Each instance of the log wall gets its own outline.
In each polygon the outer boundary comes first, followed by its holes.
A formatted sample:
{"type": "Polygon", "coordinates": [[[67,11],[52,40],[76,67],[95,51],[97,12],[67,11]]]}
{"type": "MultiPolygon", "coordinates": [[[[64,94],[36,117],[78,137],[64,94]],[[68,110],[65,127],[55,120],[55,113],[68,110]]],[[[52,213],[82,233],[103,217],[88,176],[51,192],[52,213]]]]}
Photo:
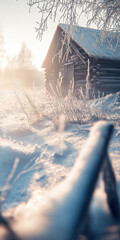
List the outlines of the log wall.
{"type": "Polygon", "coordinates": [[[100,91],[102,95],[104,93],[105,95],[110,93],[114,93],[118,91],[120,91],[120,63],[119,61],[105,60],[100,60],[94,61],[96,60],[91,60],[92,64],[92,72],[94,72],[93,76],[92,74],[91,82],[94,82],[95,86],[95,92],[98,93],[96,92],[100,91]]]}
{"type": "MultiPolygon", "coordinates": [[[[59,74],[60,72],[62,77],[63,75],[62,88],[64,90],[66,86],[65,81],[66,81],[64,77],[65,74],[64,69],[64,65],[67,63],[74,63],[74,90],[75,94],[79,97],[80,93],[80,88],[82,88],[85,95],[86,91],[86,80],[88,65],[88,58],[90,61],[90,82],[91,96],[95,95],[97,97],[99,91],[100,91],[102,96],[103,92],[105,95],[109,93],[120,91],[120,61],[115,61],[102,59],[98,59],[90,58],[85,51],[78,46],[75,42],[71,41],[71,52],[67,61],[62,61],[61,59],[60,63],[57,57],[56,57],[54,61],[49,68],[46,68],[45,73],[46,82],[45,80],[45,86],[48,91],[52,93],[51,91],[50,82],[52,86],[55,92],[56,92],[56,87],[58,77],[59,79],[59,74]]],[[[65,53],[65,48],[63,54],[64,55],[65,53]]]]}

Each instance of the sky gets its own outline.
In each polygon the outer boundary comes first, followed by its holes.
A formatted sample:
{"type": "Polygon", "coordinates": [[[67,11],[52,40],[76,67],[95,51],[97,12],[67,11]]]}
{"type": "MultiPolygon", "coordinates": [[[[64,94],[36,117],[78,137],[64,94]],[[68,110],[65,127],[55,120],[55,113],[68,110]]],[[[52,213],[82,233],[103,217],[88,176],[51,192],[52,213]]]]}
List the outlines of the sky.
{"type": "Polygon", "coordinates": [[[38,40],[36,37],[35,27],[37,26],[35,21],[39,21],[39,15],[36,8],[32,8],[30,14],[29,12],[29,8],[26,0],[0,0],[0,30],[2,33],[4,40],[4,48],[6,52],[6,55],[12,56],[16,55],[19,51],[23,42],[25,42],[27,46],[31,49],[34,56],[34,63],[37,68],[40,69],[42,63],[46,55],[49,46],[53,36],[55,30],[57,26],[57,23],[51,22],[49,23],[50,27],[44,35],[42,41],[38,40]]]}
{"type": "MultiPolygon", "coordinates": [[[[51,41],[58,23],[58,22],[49,21],[48,29],[44,34],[42,41],[38,40],[36,37],[35,27],[37,26],[35,21],[39,22],[40,16],[38,12],[36,7],[32,8],[30,14],[29,12],[29,8],[27,4],[27,0],[0,0],[0,30],[2,33],[4,40],[4,48],[6,52],[6,55],[13,56],[17,54],[20,51],[21,45],[24,41],[30,50],[31,49],[34,56],[34,64],[39,70],[45,57],[51,41]]],[[[82,26],[85,26],[84,19],[81,23],[82,26]]]]}

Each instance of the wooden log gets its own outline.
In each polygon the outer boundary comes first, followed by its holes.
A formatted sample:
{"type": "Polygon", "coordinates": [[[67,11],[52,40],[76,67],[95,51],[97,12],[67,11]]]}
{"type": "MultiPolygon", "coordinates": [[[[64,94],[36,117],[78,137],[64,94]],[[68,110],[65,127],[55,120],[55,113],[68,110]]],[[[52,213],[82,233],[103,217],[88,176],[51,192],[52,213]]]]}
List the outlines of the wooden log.
{"type": "Polygon", "coordinates": [[[82,84],[86,84],[86,80],[85,79],[83,80],[79,80],[75,81],[75,83],[76,85],[82,83],[82,84]]]}
{"type": "Polygon", "coordinates": [[[84,66],[77,64],[78,65],[74,64],[74,69],[76,70],[80,70],[78,69],[82,70],[86,70],[87,72],[87,70],[84,66]]]}
{"type": "Polygon", "coordinates": [[[116,63],[112,62],[108,62],[107,60],[107,62],[103,61],[102,63],[101,61],[101,65],[100,68],[118,68],[119,70],[120,66],[120,62],[116,63]]]}
{"type": "Polygon", "coordinates": [[[80,70],[77,71],[76,72],[75,70],[74,75],[78,76],[79,75],[84,75],[86,78],[86,71],[80,70]]]}
{"type": "Polygon", "coordinates": [[[74,62],[74,69],[76,67],[83,68],[84,66],[79,62],[74,62]]]}
{"type": "Polygon", "coordinates": [[[79,74],[77,73],[82,74],[80,73],[84,74],[82,73],[87,74],[87,70],[85,69],[78,68],[80,69],[78,69],[74,68],[75,72],[75,74],[79,74]]]}
{"type": "Polygon", "coordinates": [[[100,76],[101,74],[102,73],[97,71],[96,74],[96,76],[100,76]]]}
{"type": "Polygon", "coordinates": [[[79,51],[75,45],[71,42],[71,46],[76,54],[80,59],[83,63],[84,64],[86,65],[85,59],[79,51]]]}
{"type": "Polygon", "coordinates": [[[79,59],[79,57],[75,54],[74,53],[71,55],[71,59],[79,59]]]}
{"type": "Polygon", "coordinates": [[[90,68],[92,69],[90,69],[92,73],[96,73],[97,71],[97,69],[92,67],[90,68]]]}
{"type": "Polygon", "coordinates": [[[97,81],[94,83],[95,87],[99,87],[101,85],[100,81],[97,81]]]}
{"type": "Polygon", "coordinates": [[[116,72],[120,73],[120,65],[119,68],[100,68],[100,71],[104,72],[103,71],[116,72]]]}
{"type": "Polygon", "coordinates": [[[82,79],[80,80],[85,79],[86,79],[86,76],[83,74],[77,74],[79,75],[74,75],[75,80],[77,80],[82,79]]]}
{"type": "Polygon", "coordinates": [[[87,86],[83,83],[78,83],[80,84],[76,85],[77,89],[78,87],[81,88],[79,87],[85,88],[87,86]]]}
{"type": "Polygon", "coordinates": [[[85,66],[82,61],[78,59],[79,60],[74,61],[74,64],[77,65],[77,64],[80,65],[85,66]]]}
{"type": "Polygon", "coordinates": [[[97,77],[93,78],[91,78],[90,82],[93,83],[97,80],[97,77]]]}
{"type": "Polygon", "coordinates": [[[118,80],[113,80],[115,81],[111,80],[112,81],[106,80],[100,80],[100,83],[103,84],[114,84],[112,85],[120,84],[118,80]]]}
{"type": "Polygon", "coordinates": [[[97,65],[96,65],[98,69],[102,66],[98,63],[97,65]]]}
{"type": "Polygon", "coordinates": [[[74,71],[77,71],[75,72],[79,71],[83,70],[83,71],[87,72],[87,69],[84,69],[79,66],[74,66],[74,71]]]}
{"type": "Polygon", "coordinates": [[[102,66],[104,62],[107,66],[108,65],[110,64],[119,65],[119,59],[118,61],[111,59],[96,59],[96,63],[100,64],[100,66],[102,66]]]}
{"type": "Polygon", "coordinates": [[[111,80],[116,80],[120,81],[120,77],[106,76],[108,77],[102,76],[101,77],[100,75],[99,80],[106,80],[110,81],[111,80]]]}
{"type": "Polygon", "coordinates": [[[110,83],[101,85],[101,87],[111,89],[109,88],[118,89],[119,92],[120,88],[120,84],[108,84],[110,83]]]}
{"type": "Polygon", "coordinates": [[[75,82],[84,81],[84,80],[87,81],[83,78],[78,78],[76,79],[75,77],[75,82]]]}
{"type": "Polygon", "coordinates": [[[77,47],[79,51],[82,55],[82,56],[86,56],[84,57],[88,59],[88,55],[82,48],[77,45],[77,47]]]}
{"type": "Polygon", "coordinates": [[[120,74],[116,72],[100,72],[100,76],[105,76],[116,77],[120,77],[120,74]]]}

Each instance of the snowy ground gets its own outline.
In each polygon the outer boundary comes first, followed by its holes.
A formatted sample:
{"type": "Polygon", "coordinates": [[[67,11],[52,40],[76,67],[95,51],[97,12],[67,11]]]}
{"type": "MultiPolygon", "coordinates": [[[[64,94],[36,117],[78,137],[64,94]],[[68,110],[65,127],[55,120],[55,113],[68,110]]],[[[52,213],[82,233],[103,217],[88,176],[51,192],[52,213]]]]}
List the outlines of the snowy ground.
{"type": "MultiPolygon", "coordinates": [[[[37,207],[37,202],[42,202],[47,191],[53,188],[59,182],[66,178],[72,167],[84,143],[88,136],[92,123],[89,122],[83,125],[73,124],[67,124],[63,131],[56,131],[54,121],[45,117],[35,122],[30,126],[26,118],[26,114],[22,111],[20,109],[18,100],[12,90],[8,92],[1,90],[0,94],[1,98],[0,103],[0,179],[1,201],[1,211],[7,210],[12,207],[22,205],[24,208],[29,206],[27,204],[28,202],[30,207],[36,205],[37,207]]],[[[112,162],[118,180],[120,177],[120,123],[120,93],[116,94],[112,94],[101,99],[102,105],[108,119],[113,121],[115,125],[114,133],[110,144],[109,151],[112,162]]],[[[90,104],[99,108],[101,107],[100,101],[96,100],[90,104]]],[[[37,105],[41,101],[38,97],[38,90],[37,93],[37,105]]],[[[40,105],[40,109],[45,107],[40,105]]]]}

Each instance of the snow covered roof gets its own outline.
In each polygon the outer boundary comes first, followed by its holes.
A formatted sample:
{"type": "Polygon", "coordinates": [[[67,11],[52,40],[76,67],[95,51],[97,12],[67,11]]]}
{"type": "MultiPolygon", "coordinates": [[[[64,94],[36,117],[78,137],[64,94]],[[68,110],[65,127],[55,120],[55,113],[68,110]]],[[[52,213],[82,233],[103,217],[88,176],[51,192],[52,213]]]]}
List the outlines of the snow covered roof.
{"type": "Polygon", "coordinates": [[[103,37],[102,32],[103,31],[99,30],[88,28],[77,26],[73,26],[72,31],[71,30],[69,25],[63,24],[59,24],[59,25],[64,31],[69,33],[70,34],[72,39],[91,57],[109,59],[116,60],[120,60],[120,43],[117,42],[118,38],[118,33],[108,32],[107,31],[106,37],[103,37]]]}

